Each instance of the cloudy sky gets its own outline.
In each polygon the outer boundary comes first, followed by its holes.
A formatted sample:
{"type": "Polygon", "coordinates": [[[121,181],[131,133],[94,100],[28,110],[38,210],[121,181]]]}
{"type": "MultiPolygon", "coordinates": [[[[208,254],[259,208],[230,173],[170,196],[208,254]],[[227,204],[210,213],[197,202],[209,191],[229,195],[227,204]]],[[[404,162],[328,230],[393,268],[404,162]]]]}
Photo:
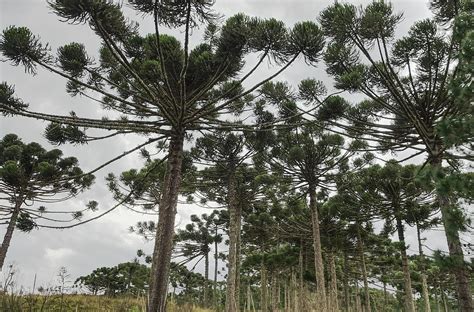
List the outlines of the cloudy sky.
{"type": "MultiPolygon", "coordinates": [[[[133,259],[138,248],[150,252],[152,245],[139,237],[128,232],[128,227],[140,220],[145,220],[149,218],[120,208],[103,218],[83,226],[68,230],[35,230],[28,234],[16,232],[6,259],[6,263],[14,263],[18,271],[18,283],[28,289],[31,288],[35,274],[37,275],[37,285],[55,284],[57,270],[64,265],[71,275],[72,280],[101,266],[110,266],[133,259]]],[[[0,28],[3,29],[10,25],[27,26],[55,51],[58,47],[72,41],[84,43],[90,55],[97,55],[99,40],[86,25],[70,25],[60,22],[57,16],[50,12],[44,0],[0,0],[0,28]]],[[[15,85],[17,95],[30,105],[31,110],[60,114],[66,114],[73,109],[80,116],[100,117],[104,115],[99,106],[84,98],[70,98],[65,91],[65,81],[50,73],[40,70],[36,76],[27,75],[22,68],[16,68],[3,61],[0,65],[0,80],[15,85]]],[[[230,16],[241,11],[249,15],[281,19],[290,25],[303,20],[315,20],[321,10],[333,2],[329,0],[218,0],[214,8],[225,16],[230,16]]],[[[91,170],[112,157],[118,155],[125,149],[133,148],[143,138],[123,136],[82,146],[61,146],[67,156],[76,156],[85,170],[91,170]]],[[[105,186],[103,176],[109,172],[119,173],[125,169],[138,167],[142,164],[138,155],[131,155],[101,170],[97,175],[96,183],[89,191],[75,199],[62,203],[60,207],[73,210],[77,207],[83,207],[86,202],[93,199],[99,201],[101,211],[115,204],[105,186]]],[[[36,141],[48,148],[52,148],[42,135],[45,126],[44,122],[22,118],[8,118],[0,117],[0,138],[9,133],[17,133],[25,142],[36,141]]],[[[398,30],[398,35],[403,35],[414,21],[430,16],[427,0],[393,0],[396,11],[404,12],[404,18],[398,30]]],[[[325,81],[329,87],[332,83],[321,68],[308,67],[300,61],[278,78],[296,83],[303,78],[312,77],[325,81]]],[[[190,214],[206,212],[193,206],[179,206],[178,211],[178,226],[186,224],[190,214]]],[[[126,9],[127,15],[140,23],[142,33],[152,32],[152,21],[126,9]]],[[[434,248],[445,248],[443,235],[432,233],[429,241],[434,248]]],[[[263,77],[270,72],[267,65],[255,78],[263,77]]],[[[199,42],[201,33],[198,29],[193,35],[193,43],[199,42]]],[[[371,2],[367,1],[349,1],[355,4],[361,4],[371,2]]],[[[174,30],[173,35],[182,35],[174,30]]],[[[0,232],[3,238],[3,228],[0,232]]]]}

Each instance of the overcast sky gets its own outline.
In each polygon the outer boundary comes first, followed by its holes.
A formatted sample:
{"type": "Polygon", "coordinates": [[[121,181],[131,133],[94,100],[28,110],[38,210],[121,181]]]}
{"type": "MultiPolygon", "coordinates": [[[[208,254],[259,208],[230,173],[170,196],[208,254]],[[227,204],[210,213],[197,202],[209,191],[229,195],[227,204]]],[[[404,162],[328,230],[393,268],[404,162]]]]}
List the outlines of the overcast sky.
{"type": "MultiPolygon", "coordinates": [[[[148,243],[134,234],[128,233],[128,227],[140,220],[146,220],[150,218],[122,209],[118,210],[94,222],[69,230],[33,230],[29,235],[16,231],[5,263],[14,263],[19,270],[18,283],[30,289],[36,273],[38,285],[54,284],[59,267],[65,266],[70,273],[72,280],[101,266],[110,266],[134,259],[137,249],[142,249],[150,253],[153,243],[148,243]]],[[[70,25],[60,22],[57,16],[52,14],[43,0],[0,0],[0,28],[3,29],[10,25],[27,26],[55,51],[58,47],[72,41],[84,43],[90,55],[97,55],[99,40],[86,25],[70,25]]],[[[104,114],[98,106],[84,98],[70,98],[65,91],[65,81],[41,69],[35,77],[25,74],[23,68],[13,67],[8,63],[0,63],[0,80],[15,85],[17,96],[29,103],[32,110],[59,114],[66,114],[73,109],[80,116],[100,117],[104,114]]],[[[298,21],[315,20],[321,10],[333,2],[328,0],[218,0],[214,9],[227,17],[242,11],[248,15],[281,19],[290,25],[298,21]]],[[[124,136],[77,147],[68,145],[60,147],[67,156],[77,156],[83,169],[90,170],[131,147],[144,138],[124,136]]],[[[86,202],[93,199],[99,201],[101,212],[115,204],[105,186],[103,176],[109,172],[119,173],[127,168],[138,168],[142,163],[137,154],[127,157],[100,171],[91,190],[77,198],[60,204],[65,208],[83,207],[86,202]]],[[[53,148],[42,136],[46,123],[39,121],[16,117],[12,118],[0,117],[0,138],[9,133],[17,133],[25,142],[36,141],[48,148],[53,148]]],[[[398,35],[403,35],[414,21],[430,16],[427,0],[393,0],[396,11],[404,12],[404,18],[398,30],[398,35]]],[[[289,81],[295,84],[303,78],[313,77],[326,82],[329,88],[332,83],[321,68],[308,67],[301,62],[289,68],[279,79],[289,81]]],[[[193,206],[179,206],[178,211],[177,226],[184,225],[191,214],[206,212],[193,206]]],[[[127,15],[140,23],[142,33],[152,32],[152,21],[148,18],[144,19],[127,9],[127,15]]],[[[429,243],[435,248],[445,249],[445,239],[443,234],[430,234],[429,243]]],[[[194,32],[193,43],[200,42],[200,30],[194,32]]],[[[262,77],[269,72],[267,67],[255,77],[262,77]]],[[[371,1],[348,1],[355,4],[367,3],[371,1]]],[[[180,35],[179,31],[172,34],[180,35]]]]}

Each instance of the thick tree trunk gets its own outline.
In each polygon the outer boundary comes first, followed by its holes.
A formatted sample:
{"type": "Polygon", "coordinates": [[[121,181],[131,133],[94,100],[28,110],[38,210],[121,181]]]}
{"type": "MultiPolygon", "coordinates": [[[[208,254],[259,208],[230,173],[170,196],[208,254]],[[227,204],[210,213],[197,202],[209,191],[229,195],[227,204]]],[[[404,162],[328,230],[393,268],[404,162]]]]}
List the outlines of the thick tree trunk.
{"type": "Polygon", "coordinates": [[[159,206],[159,210],[157,230],[156,234],[151,274],[148,308],[148,312],[162,312],[166,311],[166,301],[170,266],[173,244],[175,218],[176,214],[179,189],[181,182],[181,171],[183,155],[183,144],[184,134],[172,138],[170,142],[168,157],[167,169],[163,185],[162,195],[159,206]]]}
{"type": "Polygon", "coordinates": [[[229,222],[229,244],[228,267],[227,281],[226,298],[225,308],[226,312],[234,312],[238,311],[238,296],[236,287],[237,275],[237,249],[239,229],[238,212],[238,205],[236,195],[236,180],[234,172],[230,172],[228,178],[228,205],[230,221],[229,222]]]}
{"type": "MultiPolygon", "coordinates": [[[[457,292],[460,312],[472,312],[474,309],[469,281],[469,275],[464,260],[464,256],[458,230],[457,221],[453,216],[449,197],[442,193],[438,192],[437,197],[441,212],[443,225],[445,230],[449,252],[451,258],[455,264],[453,271],[457,285],[457,292]]],[[[435,169],[442,170],[442,158],[436,158],[430,163],[435,169]]]]}
{"type": "Polygon", "coordinates": [[[317,289],[318,300],[318,304],[320,308],[320,311],[326,311],[327,302],[326,295],[326,291],[324,271],[324,267],[322,255],[322,249],[320,235],[319,215],[317,206],[316,197],[316,191],[314,187],[310,186],[309,189],[310,203],[310,207],[312,218],[313,241],[314,253],[315,269],[317,289]]]}
{"type": "Polygon", "coordinates": [[[357,243],[359,251],[359,254],[362,266],[362,271],[364,287],[365,302],[364,306],[366,312],[370,312],[371,310],[370,296],[368,284],[367,270],[366,266],[365,255],[364,245],[362,239],[359,222],[356,224],[357,228],[357,243]]]}
{"type": "Polygon", "coordinates": [[[404,287],[405,307],[406,311],[411,312],[415,311],[413,296],[411,279],[407,254],[406,250],[406,246],[404,234],[404,228],[401,219],[398,217],[396,217],[396,224],[400,246],[400,250],[402,262],[402,267],[404,278],[404,287]]]}
{"type": "Polygon", "coordinates": [[[0,271],[1,269],[2,271],[7,252],[9,248],[12,237],[20,211],[21,207],[22,201],[21,199],[18,199],[12,212],[9,223],[0,248],[0,271]]]}
{"type": "Polygon", "coordinates": [[[267,284],[267,272],[265,264],[263,260],[262,259],[261,268],[261,311],[264,312],[268,312],[268,303],[267,284]]]}

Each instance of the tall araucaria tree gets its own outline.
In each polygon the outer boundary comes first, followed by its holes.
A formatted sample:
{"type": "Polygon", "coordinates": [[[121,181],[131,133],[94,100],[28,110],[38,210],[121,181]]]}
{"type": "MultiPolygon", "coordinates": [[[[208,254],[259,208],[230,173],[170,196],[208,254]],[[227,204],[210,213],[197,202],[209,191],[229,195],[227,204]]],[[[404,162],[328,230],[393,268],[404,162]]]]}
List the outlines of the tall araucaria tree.
{"type": "Polygon", "coordinates": [[[386,222],[386,226],[390,225],[394,222],[394,229],[397,233],[399,243],[398,248],[401,256],[404,281],[404,298],[406,311],[415,311],[415,306],[409,261],[407,253],[408,248],[405,236],[405,223],[412,218],[408,217],[417,206],[429,204],[433,201],[433,197],[430,191],[423,187],[421,183],[416,181],[417,168],[413,165],[403,166],[399,165],[396,161],[389,161],[384,167],[374,166],[368,169],[366,173],[369,183],[374,183],[376,194],[373,199],[375,199],[371,204],[376,210],[377,214],[383,217],[386,222]]]}
{"type": "Polygon", "coordinates": [[[265,82],[275,77],[291,65],[299,57],[303,57],[307,63],[317,63],[324,43],[322,33],[314,22],[301,22],[288,29],[283,22],[273,19],[264,20],[239,14],[227,19],[221,26],[217,25],[217,16],[212,10],[213,0],[197,1],[193,0],[173,1],[143,0],[128,0],[129,5],[137,12],[151,17],[155,32],[150,35],[141,35],[137,24],[131,22],[125,17],[119,4],[110,0],[50,0],[49,4],[54,13],[67,23],[87,23],[103,43],[98,64],[87,55],[85,46],[79,43],[71,43],[59,48],[57,58],[51,55],[48,47],[27,28],[11,26],[4,30],[0,38],[0,50],[3,56],[14,65],[23,65],[27,72],[35,73],[38,66],[65,78],[68,92],[86,97],[97,103],[122,115],[116,118],[95,119],[77,116],[63,116],[45,112],[35,112],[9,94],[1,93],[0,109],[3,113],[24,116],[54,122],[49,128],[52,139],[62,142],[69,141],[80,142],[89,139],[82,131],[82,127],[106,130],[112,132],[108,136],[126,133],[138,133],[150,137],[144,145],[165,138],[169,140],[166,174],[163,183],[153,260],[148,307],[149,311],[165,311],[175,216],[179,190],[184,140],[194,131],[223,126],[220,115],[233,110],[237,99],[255,90],[265,82]],[[241,87],[267,59],[277,67],[274,73],[247,89],[241,87]],[[201,25],[207,26],[203,42],[193,47],[190,40],[193,29],[201,25]],[[184,36],[183,42],[162,33],[164,27],[182,29],[184,36]],[[241,72],[248,54],[258,54],[258,60],[246,73],[241,72]]]}
{"type": "Polygon", "coordinates": [[[254,177],[252,170],[245,168],[249,165],[243,163],[255,153],[245,149],[245,136],[241,134],[237,134],[227,131],[219,131],[211,134],[207,134],[202,137],[197,139],[195,148],[193,148],[192,153],[197,160],[211,167],[205,169],[200,173],[204,181],[202,191],[208,194],[214,192],[221,195],[226,200],[223,200],[229,211],[229,243],[228,266],[226,296],[226,311],[239,311],[239,290],[240,244],[241,228],[242,210],[246,200],[250,199],[241,192],[246,192],[249,182],[252,183],[254,177]]]}
{"type": "MultiPolygon", "coordinates": [[[[319,17],[322,27],[330,42],[324,57],[327,65],[327,72],[334,77],[338,89],[365,95],[367,99],[358,104],[345,116],[352,122],[338,124],[345,129],[350,128],[355,136],[366,136],[374,143],[374,147],[383,150],[400,151],[407,150],[411,151],[410,158],[422,154],[427,156],[426,162],[436,171],[443,172],[443,163],[447,162],[455,166],[455,160],[466,155],[460,155],[446,145],[438,128],[445,120],[462,119],[468,112],[449,90],[450,81],[456,79],[459,39],[451,33],[442,31],[443,24],[437,19],[426,19],[415,23],[405,37],[395,40],[394,36],[397,25],[402,19],[402,14],[394,13],[391,4],[383,1],[376,1],[359,10],[355,5],[338,2],[324,10],[319,17]]],[[[462,311],[472,311],[472,299],[469,284],[469,275],[463,260],[463,251],[459,236],[459,229],[452,217],[453,211],[449,195],[438,192],[438,198],[450,254],[457,264],[453,270],[458,286],[458,297],[462,311]]],[[[444,19],[452,19],[466,9],[469,4],[462,1],[433,1],[436,9],[444,15],[444,19]]]]}
{"type": "MultiPolygon", "coordinates": [[[[304,189],[309,201],[308,205],[311,211],[315,270],[317,286],[318,303],[323,311],[327,309],[326,291],[320,231],[320,225],[317,192],[330,188],[339,169],[348,167],[349,157],[354,155],[354,151],[363,146],[362,142],[354,141],[348,144],[341,135],[330,133],[324,129],[328,118],[336,116],[337,112],[325,111],[330,106],[327,102],[314,110],[318,119],[304,123],[297,113],[303,110],[298,108],[298,97],[291,92],[288,85],[280,83],[267,83],[261,90],[266,102],[259,103],[256,108],[258,115],[264,116],[272,113],[264,109],[265,105],[274,105],[278,110],[278,118],[285,118],[285,125],[276,129],[273,138],[269,143],[264,158],[276,176],[281,176],[293,189],[304,189]]],[[[324,93],[321,84],[313,80],[306,80],[301,82],[299,87],[301,99],[313,98],[324,93]]],[[[337,101],[337,98],[331,98],[331,102],[337,101]]]]}
{"type": "Polygon", "coordinates": [[[15,134],[8,134],[0,140],[0,189],[1,193],[0,202],[0,224],[8,225],[0,249],[0,270],[3,266],[15,228],[25,232],[29,232],[36,227],[41,227],[37,220],[45,221],[47,225],[53,222],[65,222],[77,220],[88,210],[93,210],[97,209],[97,202],[91,201],[82,211],[67,211],[47,210],[44,204],[60,202],[70,199],[89,187],[93,182],[95,176],[84,174],[78,165],[78,160],[74,157],[63,157],[63,153],[58,149],[47,151],[40,145],[34,142],[26,144],[15,134]],[[62,219],[57,217],[68,214],[70,220],[62,219]],[[42,204],[35,208],[33,204],[42,204]]]}

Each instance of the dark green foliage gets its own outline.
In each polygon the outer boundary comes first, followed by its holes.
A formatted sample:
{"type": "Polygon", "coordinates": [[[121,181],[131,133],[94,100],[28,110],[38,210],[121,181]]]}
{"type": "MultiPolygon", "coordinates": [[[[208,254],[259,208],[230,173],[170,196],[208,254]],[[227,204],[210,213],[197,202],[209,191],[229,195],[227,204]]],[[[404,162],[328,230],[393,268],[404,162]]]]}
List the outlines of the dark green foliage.
{"type": "Polygon", "coordinates": [[[92,29],[99,34],[106,33],[116,40],[123,41],[130,35],[135,32],[135,25],[131,24],[124,16],[119,5],[109,0],[81,0],[77,1],[71,0],[52,0],[48,2],[54,13],[66,21],[72,23],[89,23],[92,29]]]}
{"type": "Polygon", "coordinates": [[[176,1],[169,0],[157,2],[156,6],[153,0],[129,0],[130,4],[137,10],[143,13],[148,14],[156,13],[160,16],[159,23],[171,27],[178,27],[189,23],[191,27],[197,27],[199,24],[212,22],[219,16],[212,11],[215,0],[206,0],[176,1]],[[188,8],[190,17],[189,20],[187,14],[188,8]]]}
{"type": "Polygon", "coordinates": [[[196,259],[198,263],[204,258],[208,257],[212,246],[216,243],[222,243],[222,234],[216,234],[214,230],[219,224],[215,224],[215,216],[218,215],[218,211],[215,211],[209,215],[204,213],[200,217],[196,215],[191,215],[191,223],[187,224],[184,229],[179,229],[176,234],[175,239],[176,246],[175,251],[176,256],[181,256],[185,258],[180,264],[188,263],[196,259]]]}
{"type": "Polygon", "coordinates": [[[324,10],[319,17],[323,30],[328,37],[329,45],[324,56],[327,66],[327,72],[335,78],[335,85],[338,89],[362,93],[367,99],[354,106],[354,110],[349,110],[344,116],[352,125],[349,134],[355,136],[371,135],[374,143],[378,143],[380,149],[393,151],[411,146],[423,146],[430,159],[439,157],[440,134],[435,130],[443,120],[464,115],[462,111],[453,109],[453,97],[447,92],[446,87],[449,83],[451,66],[456,46],[450,43],[450,38],[440,30],[437,23],[430,19],[416,22],[405,37],[395,40],[394,35],[397,26],[401,19],[401,15],[394,12],[392,5],[382,1],[376,1],[358,11],[354,5],[337,3],[324,10]],[[368,102],[373,102],[369,107],[368,102]]]}
{"type": "Polygon", "coordinates": [[[176,290],[180,290],[180,296],[185,297],[189,300],[192,298],[195,300],[199,297],[200,291],[204,282],[204,278],[201,274],[190,271],[186,266],[177,264],[175,263],[171,263],[170,282],[171,286],[176,290]]]}
{"type": "Polygon", "coordinates": [[[290,55],[295,55],[298,53],[304,54],[305,60],[308,64],[315,65],[319,60],[322,54],[322,50],[325,44],[323,35],[321,30],[318,25],[312,22],[302,22],[295,24],[290,34],[290,45],[288,51],[290,55]]]}
{"type": "MultiPolygon", "coordinates": [[[[0,82],[0,107],[3,106],[7,107],[14,110],[18,110],[28,108],[28,105],[24,103],[19,99],[15,97],[14,96],[14,88],[13,86],[9,86],[6,82],[2,82],[1,84],[0,82]]],[[[6,116],[9,114],[8,109],[4,110],[2,108],[2,114],[6,116]]]]}
{"type": "Polygon", "coordinates": [[[82,144],[86,142],[87,137],[84,132],[79,129],[78,127],[69,125],[63,125],[56,123],[50,123],[45,129],[45,137],[50,143],[60,145],[69,142],[76,144],[82,144]]]}
{"type": "Polygon", "coordinates": [[[26,72],[36,74],[36,69],[35,62],[45,62],[49,60],[49,47],[40,43],[40,39],[34,35],[32,33],[28,28],[11,26],[3,30],[2,35],[0,38],[0,51],[16,66],[20,65],[24,66],[26,72]]]}
{"type": "Polygon", "coordinates": [[[119,265],[112,267],[103,267],[93,270],[91,274],[79,277],[75,282],[76,285],[87,288],[92,294],[97,295],[102,293],[108,296],[115,296],[121,294],[140,295],[144,295],[148,288],[148,283],[150,272],[150,268],[135,261],[118,264],[119,265]]]}
{"type": "Polygon", "coordinates": [[[58,57],[61,68],[72,76],[74,77],[78,77],[82,76],[84,70],[91,62],[86,53],[84,45],[77,43],[70,43],[58,49],[58,57]]]}
{"type": "Polygon", "coordinates": [[[16,226],[20,231],[25,232],[27,233],[32,231],[33,229],[37,227],[37,225],[32,216],[27,212],[21,212],[17,220],[16,226]]]}
{"type": "Polygon", "coordinates": [[[34,143],[24,144],[15,134],[8,134],[0,142],[0,177],[3,182],[5,190],[9,190],[21,193],[26,199],[45,198],[58,194],[65,193],[75,194],[92,184],[94,177],[91,175],[84,175],[82,170],[78,166],[77,158],[71,157],[62,158],[62,152],[57,149],[47,151],[38,144],[34,143]]]}
{"type": "MultiPolygon", "coordinates": [[[[12,194],[8,199],[12,206],[32,200],[38,203],[63,200],[75,195],[90,187],[94,180],[94,175],[84,174],[79,167],[77,159],[73,157],[62,157],[62,152],[57,149],[47,151],[36,143],[24,144],[15,134],[7,134],[0,142],[0,186],[5,194],[12,194]]],[[[49,212],[41,206],[38,211],[25,207],[21,211],[16,222],[19,229],[26,232],[31,231],[36,225],[36,220],[41,219],[43,214],[49,212]]],[[[93,210],[97,209],[97,204],[93,204],[85,210],[93,210]]]]}

